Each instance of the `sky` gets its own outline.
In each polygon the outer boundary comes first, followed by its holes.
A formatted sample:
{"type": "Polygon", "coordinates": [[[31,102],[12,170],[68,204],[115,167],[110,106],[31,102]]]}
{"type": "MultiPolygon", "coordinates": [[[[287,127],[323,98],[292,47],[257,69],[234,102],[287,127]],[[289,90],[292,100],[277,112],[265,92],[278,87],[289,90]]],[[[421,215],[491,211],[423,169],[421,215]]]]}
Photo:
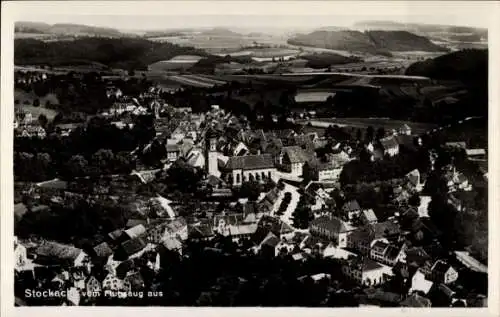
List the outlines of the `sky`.
{"type": "Polygon", "coordinates": [[[484,27],[488,27],[496,5],[494,1],[473,1],[469,2],[447,1],[327,1],[251,1],[187,1],[181,2],[169,1],[161,2],[91,1],[87,2],[69,1],[57,2],[49,1],[38,3],[25,1],[21,2],[10,2],[13,6],[13,13],[16,21],[29,21],[50,23],[73,23],[116,28],[123,30],[134,30],[220,26],[240,28],[309,28],[331,26],[348,27],[359,21],[370,20],[383,20],[407,23],[424,23],[484,27]]]}

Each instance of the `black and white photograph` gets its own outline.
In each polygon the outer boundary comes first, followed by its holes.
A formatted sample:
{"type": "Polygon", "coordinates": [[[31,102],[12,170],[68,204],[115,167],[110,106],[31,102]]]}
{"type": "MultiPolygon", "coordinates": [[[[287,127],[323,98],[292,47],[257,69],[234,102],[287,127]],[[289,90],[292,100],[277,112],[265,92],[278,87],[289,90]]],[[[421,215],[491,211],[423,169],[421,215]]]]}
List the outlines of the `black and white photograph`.
{"type": "Polygon", "coordinates": [[[489,256],[488,172],[489,142],[489,47],[495,2],[412,1],[329,3],[303,1],[289,4],[294,11],[285,15],[288,1],[216,3],[186,4],[191,10],[169,11],[169,1],[153,4],[151,9],[124,11],[125,1],[93,2],[67,10],[50,1],[30,10],[29,1],[15,12],[10,41],[13,64],[5,87],[2,63],[2,114],[9,113],[8,132],[2,126],[2,160],[11,160],[11,171],[2,169],[2,187],[9,186],[13,197],[2,201],[2,220],[11,219],[7,251],[10,261],[6,274],[12,277],[13,306],[298,307],[337,308],[488,308],[489,297],[488,270],[489,256]],[[4,173],[10,173],[12,182],[4,183],[4,173]]]}

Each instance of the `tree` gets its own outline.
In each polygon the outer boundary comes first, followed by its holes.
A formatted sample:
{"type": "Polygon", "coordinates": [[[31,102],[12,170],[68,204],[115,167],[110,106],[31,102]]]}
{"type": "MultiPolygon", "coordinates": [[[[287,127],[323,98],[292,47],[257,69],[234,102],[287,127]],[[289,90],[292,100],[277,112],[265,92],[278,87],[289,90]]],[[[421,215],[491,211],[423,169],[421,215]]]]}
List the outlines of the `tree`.
{"type": "Polygon", "coordinates": [[[240,189],[240,196],[243,197],[248,198],[250,202],[251,201],[255,201],[257,200],[259,196],[261,191],[261,187],[259,183],[256,181],[249,181],[243,183],[240,189]]]}
{"type": "Polygon", "coordinates": [[[48,121],[48,120],[45,114],[44,115],[43,113],[39,115],[38,120],[39,124],[44,128],[46,128],[48,121]]]}
{"type": "Polygon", "coordinates": [[[384,137],[385,135],[385,129],[382,127],[381,127],[377,129],[376,138],[376,139],[380,139],[384,137]]]}
{"type": "Polygon", "coordinates": [[[38,98],[33,101],[33,106],[35,107],[39,107],[40,105],[40,101],[38,98]]]}
{"type": "Polygon", "coordinates": [[[361,141],[362,139],[362,133],[361,129],[358,128],[356,132],[356,139],[357,141],[361,141]]]}
{"type": "Polygon", "coordinates": [[[309,224],[310,221],[314,219],[314,217],[309,206],[308,207],[305,201],[304,196],[305,195],[302,195],[297,205],[297,206],[292,215],[293,219],[293,226],[300,229],[304,229],[308,228],[309,224]]]}
{"type": "Polygon", "coordinates": [[[76,177],[80,177],[86,175],[88,170],[88,162],[83,155],[75,155],[70,158],[70,159],[66,164],[66,173],[68,178],[70,179],[76,177]]]}
{"type": "Polygon", "coordinates": [[[371,142],[373,140],[374,136],[374,128],[372,126],[368,126],[366,130],[365,138],[367,142],[371,142]]]}
{"type": "Polygon", "coordinates": [[[91,161],[93,166],[97,168],[99,174],[110,174],[113,169],[113,164],[115,156],[114,155],[112,151],[108,149],[100,149],[92,155],[91,161]]]}

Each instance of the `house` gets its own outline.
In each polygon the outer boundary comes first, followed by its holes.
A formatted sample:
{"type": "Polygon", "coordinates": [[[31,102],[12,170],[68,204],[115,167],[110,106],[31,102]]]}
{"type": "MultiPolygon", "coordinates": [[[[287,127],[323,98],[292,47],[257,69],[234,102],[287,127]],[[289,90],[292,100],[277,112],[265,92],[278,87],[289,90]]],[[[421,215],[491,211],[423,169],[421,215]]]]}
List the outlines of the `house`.
{"type": "Polygon", "coordinates": [[[486,150],[482,148],[479,148],[475,149],[466,149],[466,155],[469,157],[485,157],[486,155],[486,150]]]}
{"type": "Polygon", "coordinates": [[[180,157],[181,149],[179,145],[175,143],[169,143],[170,140],[167,140],[167,145],[166,143],[165,148],[167,155],[167,160],[170,162],[174,162],[180,157]]]}
{"type": "Polygon", "coordinates": [[[267,179],[275,179],[276,170],[272,156],[269,154],[261,154],[259,155],[233,156],[229,158],[223,169],[225,176],[222,178],[234,186],[238,186],[247,181],[263,181],[267,179]]]}
{"type": "Polygon", "coordinates": [[[354,229],[340,219],[332,216],[320,216],[310,222],[309,227],[311,234],[327,239],[336,241],[341,248],[345,248],[347,245],[347,236],[354,229]]]}
{"type": "Polygon", "coordinates": [[[296,176],[302,176],[303,172],[303,168],[304,164],[308,161],[308,157],[304,151],[300,146],[289,146],[283,148],[280,154],[279,162],[282,166],[285,171],[292,174],[296,176]]]}
{"type": "Polygon", "coordinates": [[[258,228],[258,224],[254,222],[245,222],[245,218],[243,214],[230,214],[226,215],[218,215],[214,217],[213,222],[213,231],[223,236],[229,236],[235,241],[236,241],[242,238],[248,238],[252,237],[258,228]]]}
{"type": "Polygon", "coordinates": [[[360,285],[367,286],[374,286],[379,285],[383,283],[389,279],[393,274],[391,268],[382,264],[376,262],[372,260],[367,257],[360,256],[349,259],[342,266],[342,271],[346,276],[350,278],[356,282],[360,285]]]}
{"type": "Polygon", "coordinates": [[[347,221],[350,221],[359,216],[361,212],[361,209],[359,203],[355,200],[350,200],[343,205],[341,210],[343,219],[347,221]]]}
{"type": "Polygon", "coordinates": [[[87,294],[96,294],[100,292],[101,292],[102,289],[101,284],[97,279],[96,277],[92,276],[90,276],[87,280],[85,284],[85,289],[87,294]]]}
{"type": "Polygon", "coordinates": [[[234,147],[232,151],[232,156],[240,156],[244,155],[249,154],[249,150],[247,146],[242,142],[238,142],[234,147]]]}
{"type": "Polygon", "coordinates": [[[149,225],[146,236],[147,241],[151,243],[159,243],[166,239],[175,238],[180,238],[180,240],[186,240],[188,237],[188,227],[187,223],[185,219],[180,217],[168,222],[169,221],[159,220],[149,225]]]}
{"type": "Polygon", "coordinates": [[[378,262],[383,263],[390,266],[393,266],[402,258],[404,249],[406,248],[406,246],[398,247],[394,245],[389,244],[386,239],[380,239],[372,241],[369,254],[370,258],[378,262]]]}
{"type": "Polygon", "coordinates": [[[420,173],[418,169],[416,169],[406,174],[407,185],[408,183],[409,188],[419,191],[421,191],[423,188],[423,184],[421,184],[421,182],[420,173]]]}
{"type": "Polygon", "coordinates": [[[209,223],[198,223],[194,224],[189,224],[188,227],[188,234],[189,240],[198,241],[204,241],[209,240],[214,237],[214,233],[212,227],[209,223]]]}
{"type": "Polygon", "coordinates": [[[52,264],[63,264],[74,267],[80,267],[84,266],[87,262],[88,258],[87,254],[81,249],[72,246],[50,241],[46,241],[37,247],[34,253],[36,256],[35,261],[38,263],[43,264],[47,263],[52,264]]]}
{"type": "Polygon", "coordinates": [[[399,134],[406,135],[411,135],[412,130],[411,129],[407,124],[404,124],[403,126],[399,128],[399,134]]]}
{"type": "Polygon", "coordinates": [[[386,137],[379,140],[380,145],[383,151],[384,156],[385,155],[394,156],[398,154],[399,152],[399,144],[395,136],[391,134],[391,136],[386,137]]]}
{"type": "Polygon", "coordinates": [[[129,239],[134,239],[143,235],[146,233],[146,229],[144,225],[140,224],[126,230],[125,230],[124,234],[125,233],[129,239]]]}
{"type": "Polygon", "coordinates": [[[23,270],[26,265],[28,262],[27,254],[27,250],[26,247],[17,241],[17,237],[14,237],[14,269],[17,271],[23,270]]]}
{"type": "Polygon", "coordinates": [[[418,293],[413,293],[412,295],[408,296],[405,300],[400,303],[401,307],[422,308],[427,308],[431,307],[431,301],[427,298],[417,294],[418,293]]]}
{"type": "Polygon", "coordinates": [[[133,272],[135,273],[127,274],[127,275],[124,279],[124,284],[126,285],[130,285],[130,291],[142,291],[145,287],[145,283],[143,278],[140,272],[133,272]]]}
{"type": "Polygon", "coordinates": [[[467,148],[467,146],[465,142],[461,141],[457,142],[447,142],[446,141],[445,146],[449,148],[461,149],[466,150],[467,148]]]}
{"type": "Polygon", "coordinates": [[[182,251],[183,247],[182,241],[178,238],[174,237],[167,237],[161,241],[162,244],[167,250],[176,252],[182,255],[182,251]]]}
{"type": "Polygon", "coordinates": [[[113,251],[107,242],[102,242],[93,248],[96,258],[97,259],[102,261],[108,259],[113,253],[113,251]]]}
{"type": "Polygon", "coordinates": [[[455,282],[458,278],[458,272],[450,265],[446,262],[442,260],[437,260],[432,267],[430,276],[432,281],[439,283],[449,284],[455,282]]]}
{"type": "Polygon", "coordinates": [[[278,247],[281,241],[274,233],[270,232],[268,234],[262,241],[259,245],[258,248],[261,252],[269,254],[272,254],[273,256],[277,256],[279,251],[278,247]]]}
{"type": "Polygon", "coordinates": [[[28,211],[28,209],[26,205],[22,203],[18,203],[14,205],[14,217],[15,223],[17,223],[21,221],[23,217],[28,211]]]}
{"type": "Polygon", "coordinates": [[[366,209],[361,212],[360,217],[361,222],[366,225],[371,224],[377,223],[378,220],[373,210],[374,209],[366,209]]]}
{"type": "Polygon", "coordinates": [[[121,279],[116,276],[112,274],[108,274],[102,283],[102,290],[104,291],[104,295],[107,296],[107,292],[129,291],[131,288],[131,286],[129,282],[121,279]]]}
{"type": "MultiPolygon", "coordinates": [[[[364,255],[369,255],[372,243],[375,240],[384,238],[388,241],[398,240],[400,233],[400,229],[398,224],[394,222],[389,220],[384,222],[367,225],[358,228],[353,230],[348,236],[347,243],[347,247],[357,250],[364,255]]],[[[402,254],[398,257],[403,257],[404,254],[402,254]]]]}
{"type": "Polygon", "coordinates": [[[429,293],[434,283],[433,282],[426,279],[425,274],[423,274],[421,270],[416,270],[411,280],[411,286],[409,290],[409,294],[413,293],[414,292],[421,292],[426,295],[429,293]]]}
{"type": "Polygon", "coordinates": [[[115,253],[115,258],[118,260],[124,260],[135,257],[142,251],[146,248],[146,244],[142,238],[135,238],[126,241],[120,244],[115,253]]]}

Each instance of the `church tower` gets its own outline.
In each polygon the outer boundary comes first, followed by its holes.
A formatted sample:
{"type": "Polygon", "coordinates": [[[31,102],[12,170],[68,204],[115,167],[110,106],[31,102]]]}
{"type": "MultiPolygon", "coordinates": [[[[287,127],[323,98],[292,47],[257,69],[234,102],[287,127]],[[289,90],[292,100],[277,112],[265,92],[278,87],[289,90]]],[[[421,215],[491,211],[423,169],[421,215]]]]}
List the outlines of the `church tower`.
{"type": "Polygon", "coordinates": [[[210,129],[206,134],[206,140],[205,138],[206,146],[206,165],[208,175],[213,175],[220,178],[220,172],[218,171],[217,148],[216,149],[217,141],[217,137],[214,131],[210,129]]]}

